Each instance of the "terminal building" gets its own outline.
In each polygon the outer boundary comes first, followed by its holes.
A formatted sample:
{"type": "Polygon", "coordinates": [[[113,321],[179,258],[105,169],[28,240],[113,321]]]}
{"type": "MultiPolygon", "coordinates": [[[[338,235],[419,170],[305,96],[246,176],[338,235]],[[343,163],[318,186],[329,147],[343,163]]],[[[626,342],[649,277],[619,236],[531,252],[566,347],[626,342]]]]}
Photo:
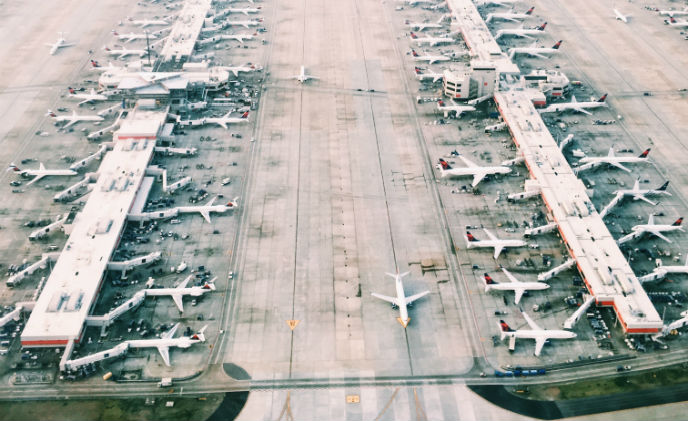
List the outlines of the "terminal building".
{"type": "Polygon", "coordinates": [[[497,78],[496,67],[493,63],[473,61],[470,67],[462,71],[458,70],[445,70],[443,74],[443,92],[448,97],[459,100],[467,100],[482,97],[486,95],[490,95],[494,92],[497,78]]]}

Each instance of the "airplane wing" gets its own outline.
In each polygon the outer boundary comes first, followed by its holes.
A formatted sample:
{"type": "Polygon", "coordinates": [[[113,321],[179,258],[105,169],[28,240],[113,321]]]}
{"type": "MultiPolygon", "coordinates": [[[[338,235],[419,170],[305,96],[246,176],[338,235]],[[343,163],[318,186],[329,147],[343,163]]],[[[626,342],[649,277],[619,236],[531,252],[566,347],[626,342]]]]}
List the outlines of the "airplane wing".
{"type": "Polygon", "coordinates": [[[546,341],[546,338],[542,337],[539,337],[535,339],[535,353],[534,351],[535,356],[539,356],[546,341]]]}
{"type": "Polygon", "coordinates": [[[524,37],[522,38],[532,39],[530,40],[534,39],[534,38],[526,34],[521,34],[515,33],[517,34],[513,34],[516,35],[518,37],[524,37]]]}
{"type": "Polygon", "coordinates": [[[654,225],[654,214],[651,213],[649,216],[647,225],[654,225]]]}
{"type": "Polygon", "coordinates": [[[523,312],[522,313],[522,314],[525,319],[531,328],[531,329],[536,330],[544,330],[538,326],[530,317],[527,313],[523,312]]]}
{"type": "Polygon", "coordinates": [[[183,296],[180,294],[171,294],[171,296],[174,302],[178,308],[180,312],[183,312],[183,296]]]}
{"type": "Polygon", "coordinates": [[[193,276],[189,276],[177,286],[178,289],[182,289],[186,288],[186,286],[192,277],[193,276]]]}
{"type": "Polygon", "coordinates": [[[179,326],[179,323],[176,323],[171,329],[166,332],[162,333],[161,336],[162,339],[169,339],[173,337],[177,330],[179,326]]]}
{"type": "Polygon", "coordinates": [[[492,234],[489,230],[485,229],[483,229],[486,234],[490,239],[491,240],[495,241],[499,239],[498,238],[492,234]]]}
{"type": "Polygon", "coordinates": [[[645,201],[650,204],[654,206],[658,204],[657,203],[650,200],[642,194],[635,194],[634,197],[637,200],[641,200],[645,201]]]}
{"type": "Polygon", "coordinates": [[[573,108],[575,111],[589,115],[591,115],[593,114],[583,108],[573,108]]]}
{"type": "Polygon", "coordinates": [[[631,171],[630,169],[621,164],[617,162],[606,162],[609,164],[620,169],[630,173],[631,171]]]}
{"type": "Polygon", "coordinates": [[[169,353],[169,347],[167,346],[162,345],[158,345],[157,348],[166,365],[168,366],[172,365],[170,364],[169,353]]]}
{"type": "Polygon", "coordinates": [[[92,99],[87,99],[85,100],[84,100],[78,103],[78,107],[79,106],[85,103],[91,103],[92,101],[92,99]]]}
{"type": "Polygon", "coordinates": [[[210,216],[209,212],[206,210],[200,210],[200,213],[206,221],[206,222],[210,224],[211,223],[210,216]]]}
{"type": "Polygon", "coordinates": [[[231,69],[231,70],[235,77],[238,77],[238,73],[239,73],[237,69],[231,69]]]}
{"type": "Polygon", "coordinates": [[[26,184],[27,186],[32,184],[38,181],[44,177],[46,175],[40,174],[42,175],[37,175],[30,181],[26,184]]]}
{"type": "Polygon", "coordinates": [[[503,246],[499,245],[498,245],[494,247],[494,258],[497,260],[503,249],[503,246]]]}
{"type": "Polygon", "coordinates": [[[433,64],[437,62],[438,60],[434,58],[431,58],[428,63],[429,64],[433,64]]]}
{"type": "Polygon", "coordinates": [[[247,29],[250,29],[248,24],[244,23],[240,24],[247,29]]]}
{"type": "Polygon", "coordinates": [[[525,289],[523,288],[514,288],[515,298],[515,304],[519,304],[520,301],[524,293],[525,289]]]}
{"type": "Polygon", "coordinates": [[[659,231],[649,231],[647,232],[651,233],[665,241],[669,243],[672,243],[672,240],[671,240],[665,236],[659,231]]]}
{"type": "Polygon", "coordinates": [[[485,178],[486,174],[484,173],[478,173],[480,174],[475,174],[473,178],[472,187],[476,187],[480,182],[481,181],[485,178]]]}
{"type": "Polygon", "coordinates": [[[41,161],[39,164],[39,170],[44,171],[45,171],[46,168],[45,167],[43,163],[41,161]]]}
{"type": "Polygon", "coordinates": [[[430,291],[426,291],[419,293],[406,298],[406,300],[405,300],[407,304],[410,304],[419,299],[430,293],[430,291]]]}
{"type": "Polygon", "coordinates": [[[504,16],[502,16],[502,19],[507,20],[513,22],[520,22],[517,19],[511,18],[504,16]]]}
{"type": "MultiPolygon", "coordinates": [[[[532,56],[544,59],[549,59],[549,57],[541,54],[540,53],[532,52],[532,51],[528,53],[531,57],[532,56]]],[[[586,110],[585,112],[587,112],[586,110]]]]}
{"type": "Polygon", "coordinates": [[[397,298],[384,295],[376,293],[371,293],[371,295],[377,298],[388,302],[394,305],[398,306],[399,304],[397,298]]]}
{"type": "Polygon", "coordinates": [[[439,79],[443,78],[443,75],[439,74],[438,74],[433,77],[433,83],[436,83],[439,79]]]}
{"type": "Polygon", "coordinates": [[[510,282],[518,284],[518,283],[522,283],[514,277],[507,269],[503,268],[502,269],[502,270],[507,277],[510,281],[510,282]]]}
{"type": "Polygon", "coordinates": [[[69,127],[77,123],[78,120],[74,119],[71,119],[67,124],[62,127],[64,129],[69,127]]]}
{"type": "Polygon", "coordinates": [[[227,122],[222,121],[218,121],[217,124],[224,128],[226,131],[228,128],[228,127],[226,123],[227,122]]]}
{"type": "Polygon", "coordinates": [[[475,163],[471,161],[463,155],[459,155],[459,159],[460,157],[464,163],[469,167],[473,168],[478,167],[475,163]]]}

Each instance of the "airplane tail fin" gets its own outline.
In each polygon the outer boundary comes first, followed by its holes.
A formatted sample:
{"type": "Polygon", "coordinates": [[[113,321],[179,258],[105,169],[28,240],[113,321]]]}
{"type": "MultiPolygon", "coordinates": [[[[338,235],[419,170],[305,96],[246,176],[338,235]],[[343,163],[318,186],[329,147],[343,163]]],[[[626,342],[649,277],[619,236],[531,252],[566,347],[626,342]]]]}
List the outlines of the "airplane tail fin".
{"type": "Polygon", "coordinates": [[[535,8],[533,5],[529,10],[524,13],[527,15],[532,15],[533,12],[535,8]]]}
{"type": "Polygon", "coordinates": [[[75,90],[71,87],[68,87],[68,90],[70,94],[75,94],[75,90]]]}
{"type": "Polygon", "coordinates": [[[677,23],[677,22],[673,16],[671,16],[670,19],[670,23],[677,23]]]}
{"type": "Polygon", "coordinates": [[[12,171],[16,172],[20,172],[22,170],[13,163],[10,163],[7,169],[6,168],[6,172],[12,171]]]}
{"type": "Polygon", "coordinates": [[[196,333],[191,336],[191,339],[195,339],[200,341],[201,342],[205,342],[206,340],[205,336],[204,335],[204,331],[207,329],[208,325],[205,325],[200,331],[196,333]]]}
{"type": "Polygon", "coordinates": [[[659,191],[666,191],[668,187],[669,183],[669,181],[666,181],[662,186],[657,189],[659,191]]]}
{"type": "Polygon", "coordinates": [[[500,339],[503,340],[507,335],[509,333],[514,331],[504,320],[500,320],[499,322],[500,332],[500,339]]]}
{"type": "Polygon", "coordinates": [[[418,54],[415,50],[416,49],[412,49],[411,51],[413,56],[416,57],[420,56],[418,54]]]}
{"type": "Polygon", "coordinates": [[[466,236],[467,240],[469,243],[474,242],[478,242],[478,240],[468,231],[466,231],[466,236]]]}
{"type": "Polygon", "coordinates": [[[452,169],[452,168],[448,162],[441,158],[439,159],[439,163],[441,167],[441,169],[445,171],[448,170],[452,169]]]}
{"type": "Polygon", "coordinates": [[[601,103],[605,102],[608,94],[606,92],[604,95],[597,100],[597,102],[601,102],[601,103]]]}
{"type": "Polygon", "coordinates": [[[410,32],[410,35],[412,39],[417,39],[417,35],[413,32],[410,32]]]}
{"type": "Polygon", "coordinates": [[[202,289],[205,289],[215,291],[216,289],[215,285],[214,283],[217,278],[217,276],[209,281],[205,282],[202,287],[202,289]]]}
{"type": "Polygon", "coordinates": [[[55,117],[56,117],[56,115],[52,110],[48,110],[46,114],[46,116],[55,117]]]}
{"type": "Polygon", "coordinates": [[[485,284],[485,292],[488,292],[491,288],[491,286],[495,284],[495,283],[491,277],[488,273],[484,273],[483,279],[485,284]]]}
{"type": "Polygon", "coordinates": [[[649,148],[644,151],[644,152],[639,155],[639,158],[647,158],[647,157],[649,154],[651,149],[649,148]]]}
{"type": "Polygon", "coordinates": [[[247,119],[249,114],[249,111],[247,111],[243,114],[242,114],[241,118],[243,119],[247,119]]]}
{"type": "Polygon", "coordinates": [[[563,41],[564,40],[559,40],[552,48],[556,50],[558,50],[560,47],[563,41]]]}
{"type": "Polygon", "coordinates": [[[227,202],[226,206],[230,208],[234,208],[238,206],[238,201],[239,197],[238,196],[231,200],[232,201],[227,202]]]}
{"type": "Polygon", "coordinates": [[[92,59],[91,58],[90,62],[93,68],[95,68],[100,67],[97,61],[96,61],[92,59]]]}
{"type": "Polygon", "coordinates": [[[542,25],[537,28],[537,30],[542,31],[544,31],[546,27],[547,23],[548,22],[544,22],[542,25]]]}
{"type": "Polygon", "coordinates": [[[445,105],[444,101],[441,99],[440,99],[436,102],[438,102],[438,106],[440,107],[444,107],[445,105]]]}
{"type": "Polygon", "coordinates": [[[681,226],[683,219],[683,217],[681,217],[677,219],[672,225],[673,226],[681,226]]]}
{"type": "Polygon", "coordinates": [[[421,75],[422,73],[420,69],[421,68],[415,67],[414,70],[417,75],[421,75]]]}

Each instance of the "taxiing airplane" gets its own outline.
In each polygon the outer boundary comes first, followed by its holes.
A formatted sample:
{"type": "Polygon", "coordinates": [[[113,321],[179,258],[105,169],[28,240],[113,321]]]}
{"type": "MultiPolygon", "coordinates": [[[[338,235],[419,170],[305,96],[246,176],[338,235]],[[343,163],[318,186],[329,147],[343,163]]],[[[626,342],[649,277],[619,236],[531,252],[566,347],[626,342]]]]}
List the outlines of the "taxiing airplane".
{"type": "Polygon", "coordinates": [[[666,15],[671,17],[681,15],[688,15],[688,7],[686,7],[681,10],[663,10],[659,11],[660,16],[661,15],[666,15]]]}
{"type": "Polygon", "coordinates": [[[448,118],[449,114],[453,112],[457,118],[461,116],[464,112],[475,111],[475,107],[467,105],[460,105],[453,102],[449,105],[445,104],[443,100],[439,99],[437,103],[437,109],[443,112],[445,118],[448,118]]]}
{"type": "Polygon", "coordinates": [[[640,189],[639,184],[639,180],[636,180],[632,189],[618,190],[614,193],[618,196],[624,197],[628,196],[632,196],[634,201],[637,200],[642,200],[652,205],[656,205],[657,203],[652,201],[647,198],[647,196],[653,196],[662,195],[673,196],[667,189],[670,181],[666,181],[663,185],[656,189],[640,189]]]}
{"type": "Polygon", "coordinates": [[[522,311],[522,314],[530,327],[530,329],[526,330],[522,329],[516,330],[511,329],[507,323],[503,320],[500,320],[499,324],[501,333],[501,340],[508,336],[510,340],[509,347],[510,351],[515,348],[515,343],[516,339],[531,339],[535,340],[535,348],[534,355],[539,356],[546,341],[550,339],[568,339],[575,338],[577,335],[573,332],[565,330],[550,330],[540,328],[526,313],[522,311]]]}
{"type": "Polygon", "coordinates": [[[485,20],[486,24],[490,22],[494,19],[498,19],[516,22],[527,18],[532,15],[535,7],[532,7],[525,12],[519,13],[512,12],[500,13],[492,13],[488,14],[485,20]]]}
{"type": "Polygon", "coordinates": [[[434,83],[443,78],[443,73],[439,73],[435,72],[430,69],[429,70],[425,72],[421,71],[421,69],[415,66],[415,70],[416,78],[421,81],[425,80],[432,79],[433,84],[434,83]]]}
{"type": "Polygon", "coordinates": [[[210,291],[216,290],[214,282],[217,278],[213,278],[212,280],[205,282],[200,286],[195,286],[187,287],[188,282],[195,276],[190,275],[175,288],[152,288],[145,291],[147,296],[171,296],[171,297],[181,313],[183,310],[183,297],[186,295],[194,297],[200,296],[210,291]]]}
{"type": "Polygon", "coordinates": [[[110,49],[107,45],[104,49],[108,55],[118,56],[117,59],[122,59],[130,55],[138,55],[142,57],[147,54],[146,50],[138,49],[134,49],[130,50],[123,47],[120,49],[110,49]]]}
{"type": "Polygon", "coordinates": [[[543,24],[535,28],[525,28],[522,24],[519,28],[503,29],[498,30],[495,36],[495,39],[498,39],[504,36],[514,36],[526,38],[533,39],[532,35],[538,36],[544,33],[547,22],[544,22],[543,24]]]}
{"type": "Polygon", "coordinates": [[[148,38],[149,40],[153,40],[157,39],[157,36],[151,33],[148,34],[144,33],[139,33],[139,34],[131,32],[127,34],[120,34],[114,30],[112,32],[114,36],[115,36],[120,40],[128,43],[132,41],[141,39],[144,40],[148,38]]]}
{"type": "Polygon", "coordinates": [[[97,115],[91,115],[87,116],[81,115],[77,115],[75,110],[71,116],[57,116],[53,111],[49,110],[46,115],[52,117],[54,121],[59,122],[68,122],[62,127],[63,129],[71,126],[79,122],[86,121],[90,121],[97,122],[104,121],[104,117],[97,115]]]}
{"type": "Polygon", "coordinates": [[[506,174],[511,172],[511,168],[505,166],[487,167],[482,167],[477,165],[463,156],[464,155],[458,155],[468,167],[458,168],[450,166],[448,162],[440,158],[437,167],[440,171],[442,179],[448,176],[473,176],[472,187],[476,187],[487,175],[500,174],[506,174]]]}
{"type": "Polygon", "coordinates": [[[619,20],[625,23],[628,23],[628,19],[632,16],[630,15],[625,15],[620,12],[616,9],[613,9],[615,15],[615,19],[618,20],[619,20]]]}
{"type": "Polygon", "coordinates": [[[92,103],[96,101],[104,101],[109,100],[107,96],[103,94],[98,94],[93,87],[89,93],[77,93],[73,88],[69,87],[69,97],[72,98],[79,99],[83,100],[76,105],[80,106],[85,103],[92,103]]]}
{"type": "Polygon", "coordinates": [[[435,22],[411,22],[406,19],[405,23],[410,29],[419,31],[423,31],[429,28],[444,28],[442,23],[445,19],[445,15],[443,15],[435,22]]]}
{"type": "Polygon", "coordinates": [[[449,61],[450,57],[443,55],[420,55],[413,49],[412,48],[411,52],[416,61],[427,61],[429,65],[430,64],[433,64],[440,61],[449,61]]]}
{"type": "Polygon", "coordinates": [[[70,176],[77,175],[77,172],[70,169],[46,169],[43,163],[39,163],[39,169],[35,170],[23,170],[15,165],[14,163],[11,163],[7,170],[8,171],[12,171],[24,177],[28,177],[33,176],[34,178],[26,184],[30,185],[34,183],[47,176],[70,176]]]}
{"type": "Polygon", "coordinates": [[[257,26],[263,22],[263,19],[257,19],[259,20],[239,21],[231,21],[229,20],[225,21],[223,26],[240,26],[244,27],[248,29],[252,26],[257,26]]]}
{"type": "Polygon", "coordinates": [[[405,329],[410,321],[410,317],[408,315],[408,309],[412,304],[415,301],[430,293],[430,291],[426,291],[407,297],[405,295],[403,287],[402,278],[410,273],[406,272],[402,274],[397,273],[397,274],[386,273],[386,275],[393,277],[395,279],[396,291],[396,297],[392,297],[375,293],[370,294],[375,297],[391,303],[393,307],[398,308],[400,312],[400,316],[397,320],[405,329]]]}
{"type": "Polygon", "coordinates": [[[559,103],[551,104],[543,109],[539,110],[540,113],[563,112],[569,110],[586,114],[591,115],[593,114],[586,110],[603,107],[607,107],[606,99],[607,95],[606,93],[596,101],[588,101],[578,102],[573,95],[570,103],[559,103]]]}
{"type": "Polygon", "coordinates": [[[60,48],[67,47],[75,45],[74,43],[67,43],[63,36],[64,32],[59,32],[58,35],[59,35],[58,40],[54,43],[52,44],[48,43],[45,45],[51,47],[50,51],[49,52],[50,55],[54,55],[60,48]]]}
{"type": "Polygon", "coordinates": [[[180,323],[178,323],[168,331],[163,333],[159,339],[152,339],[130,340],[126,341],[130,348],[157,348],[164,362],[168,366],[170,366],[169,347],[185,348],[189,348],[191,345],[205,341],[204,331],[206,330],[207,325],[202,328],[199,332],[189,336],[185,336],[177,338],[172,338],[178,329],[180,323]]]}
{"type": "Polygon", "coordinates": [[[537,42],[535,42],[528,47],[515,47],[509,49],[509,58],[513,59],[516,54],[526,54],[532,57],[537,57],[545,59],[550,58],[544,54],[549,54],[558,53],[561,44],[564,41],[560,40],[550,48],[544,47],[537,47],[537,42]]]}
{"type": "Polygon", "coordinates": [[[688,21],[684,20],[679,21],[675,19],[672,17],[667,21],[664,22],[670,26],[680,28],[687,28],[688,26],[688,21]]]}
{"type": "Polygon", "coordinates": [[[129,19],[132,24],[137,25],[143,28],[150,26],[152,26],[169,25],[170,23],[164,19],[154,20],[145,19],[141,20],[134,20],[130,18],[131,19],[129,19]]]}
{"type": "Polygon", "coordinates": [[[483,229],[486,234],[489,238],[489,240],[478,240],[467,230],[466,233],[465,238],[467,242],[467,248],[484,248],[482,247],[494,248],[494,258],[497,259],[503,250],[504,248],[513,247],[522,247],[526,245],[526,242],[521,240],[500,240],[487,229],[483,229]]]}
{"type": "Polygon", "coordinates": [[[457,41],[450,37],[418,37],[414,32],[410,32],[410,35],[413,41],[414,42],[420,45],[425,44],[432,46],[436,46],[442,44],[454,43],[457,41]]]}
{"type": "Polygon", "coordinates": [[[293,77],[301,83],[304,83],[310,79],[317,80],[320,78],[314,76],[308,75],[305,72],[305,66],[302,65],[300,69],[300,74],[293,76],[293,77]]]}
{"type": "Polygon", "coordinates": [[[621,164],[628,163],[641,163],[648,162],[648,156],[650,152],[650,148],[646,149],[643,153],[636,157],[630,156],[615,156],[613,146],[610,147],[608,155],[603,157],[585,157],[579,160],[579,163],[585,164],[574,168],[574,173],[578,173],[603,164],[607,164],[615,167],[630,173],[632,170],[621,164]]]}
{"type": "Polygon", "coordinates": [[[484,273],[485,291],[486,293],[492,290],[509,291],[514,291],[515,295],[514,303],[518,305],[525,291],[530,290],[543,290],[550,287],[548,284],[540,282],[524,282],[518,281],[507,269],[503,268],[501,269],[510,281],[509,283],[498,283],[493,280],[488,273],[484,273]]]}
{"type": "Polygon", "coordinates": [[[626,242],[640,237],[645,234],[651,234],[656,236],[669,243],[673,242],[661,233],[676,231],[684,231],[682,225],[683,217],[678,218],[672,225],[664,224],[654,224],[654,215],[650,214],[647,224],[637,225],[631,228],[632,232],[616,241],[618,244],[622,244],[626,242]]]}

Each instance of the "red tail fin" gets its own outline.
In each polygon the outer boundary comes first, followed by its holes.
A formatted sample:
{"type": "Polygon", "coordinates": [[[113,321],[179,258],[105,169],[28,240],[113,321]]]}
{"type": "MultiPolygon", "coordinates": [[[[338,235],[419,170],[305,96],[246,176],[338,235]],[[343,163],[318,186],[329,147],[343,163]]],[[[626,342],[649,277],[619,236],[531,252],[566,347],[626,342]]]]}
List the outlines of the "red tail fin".
{"type": "Polygon", "coordinates": [[[100,67],[97,61],[93,60],[90,60],[90,62],[92,66],[92,67],[97,68],[95,67],[100,67]]]}
{"type": "Polygon", "coordinates": [[[410,35],[412,39],[416,39],[417,37],[417,36],[414,32],[410,32],[410,35]]]}
{"type": "Polygon", "coordinates": [[[445,159],[440,158],[439,160],[439,164],[440,164],[443,170],[448,170],[452,168],[449,164],[449,163],[444,160],[445,159]]]}
{"type": "Polygon", "coordinates": [[[606,93],[601,97],[599,98],[597,102],[605,102],[608,94],[606,93]]]}
{"type": "Polygon", "coordinates": [[[651,149],[649,148],[644,151],[644,152],[639,155],[639,158],[647,158],[647,157],[649,154],[651,149]]]}
{"type": "Polygon", "coordinates": [[[417,67],[415,67],[415,73],[420,75],[421,74],[421,70],[417,67]]]}
{"type": "Polygon", "coordinates": [[[244,119],[248,118],[249,112],[250,111],[246,111],[241,117],[243,119],[244,119]]]}
{"type": "Polygon", "coordinates": [[[412,51],[412,55],[415,57],[419,57],[418,56],[417,52],[413,49],[410,51],[412,51]]]}
{"type": "Polygon", "coordinates": [[[118,36],[119,36],[118,32],[114,30],[112,31],[113,35],[118,36]]]}
{"type": "Polygon", "coordinates": [[[445,106],[445,102],[444,104],[443,100],[439,99],[441,100],[438,100],[438,105],[439,107],[443,107],[445,106]]]}
{"type": "Polygon", "coordinates": [[[540,31],[544,31],[546,27],[547,23],[548,22],[544,22],[541,26],[537,28],[540,31]]]}
{"type": "Polygon", "coordinates": [[[75,90],[73,88],[69,87],[68,86],[68,90],[70,94],[74,94],[75,92],[75,90]]]}
{"type": "Polygon", "coordinates": [[[672,23],[676,23],[677,21],[672,17],[674,16],[670,17],[670,22],[672,23]]]}
{"type": "Polygon", "coordinates": [[[524,13],[527,15],[531,15],[533,12],[535,8],[534,6],[532,7],[526,12],[524,13]]]}
{"type": "Polygon", "coordinates": [[[555,49],[559,49],[559,48],[563,41],[561,40],[560,40],[551,48],[555,49]]]}
{"type": "Polygon", "coordinates": [[[500,325],[502,332],[513,332],[514,330],[510,328],[510,327],[505,321],[501,320],[500,321],[500,325]]]}
{"type": "Polygon", "coordinates": [[[479,241],[468,231],[466,231],[466,236],[469,242],[474,242],[479,241]]]}
{"type": "Polygon", "coordinates": [[[672,225],[675,226],[680,226],[682,224],[683,218],[684,217],[681,217],[675,221],[672,225]]]}
{"type": "Polygon", "coordinates": [[[206,289],[208,290],[212,289],[209,283],[206,282],[202,287],[202,289],[206,289]]]}
{"type": "Polygon", "coordinates": [[[491,277],[490,277],[488,273],[484,273],[484,279],[486,284],[488,285],[495,284],[495,283],[491,277]]]}

